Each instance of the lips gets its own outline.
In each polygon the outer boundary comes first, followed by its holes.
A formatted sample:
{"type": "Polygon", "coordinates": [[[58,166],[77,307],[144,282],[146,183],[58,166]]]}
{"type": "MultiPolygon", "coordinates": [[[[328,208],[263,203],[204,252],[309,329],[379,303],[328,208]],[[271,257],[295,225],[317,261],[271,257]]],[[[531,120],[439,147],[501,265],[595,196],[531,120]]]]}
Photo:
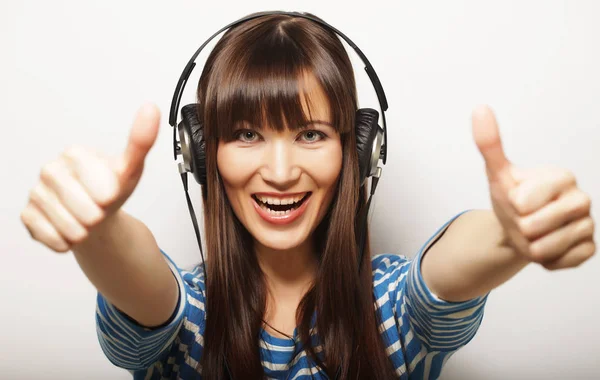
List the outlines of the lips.
{"type": "Polygon", "coordinates": [[[252,195],[252,204],[259,215],[267,222],[280,225],[291,223],[303,214],[307,207],[310,201],[311,192],[288,194],[284,195],[268,193],[257,193],[252,195]]]}

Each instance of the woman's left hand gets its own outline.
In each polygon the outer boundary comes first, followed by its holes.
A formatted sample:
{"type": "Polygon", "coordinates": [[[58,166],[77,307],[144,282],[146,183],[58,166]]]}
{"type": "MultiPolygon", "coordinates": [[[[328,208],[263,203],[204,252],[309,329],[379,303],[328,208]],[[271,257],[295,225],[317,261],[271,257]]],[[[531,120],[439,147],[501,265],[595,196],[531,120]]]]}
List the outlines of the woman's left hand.
{"type": "Polygon", "coordinates": [[[594,241],[594,221],[590,214],[591,200],[589,196],[577,187],[576,179],[572,172],[561,168],[547,167],[527,170],[515,167],[504,155],[497,123],[493,112],[485,105],[474,110],[472,119],[474,139],[485,161],[493,210],[504,230],[506,242],[518,253],[550,270],[575,267],[592,257],[596,249],[594,241]]]}

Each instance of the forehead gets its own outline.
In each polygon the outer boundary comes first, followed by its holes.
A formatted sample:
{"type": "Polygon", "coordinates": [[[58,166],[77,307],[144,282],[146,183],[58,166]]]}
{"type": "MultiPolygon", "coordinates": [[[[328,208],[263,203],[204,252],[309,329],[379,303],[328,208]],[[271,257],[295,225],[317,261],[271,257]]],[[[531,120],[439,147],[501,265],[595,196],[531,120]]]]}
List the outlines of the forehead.
{"type": "Polygon", "coordinates": [[[311,124],[319,122],[331,126],[332,118],[330,102],[321,85],[313,74],[309,72],[304,72],[297,80],[293,96],[297,101],[296,107],[290,107],[289,101],[282,99],[281,108],[278,112],[282,113],[281,118],[273,117],[273,107],[271,106],[269,111],[266,107],[262,109],[262,117],[253,121],[249,120],[243,120],[244,124],[249,123],[255,128],[265,129],[266,128],[280,131],[284,130],[293,131],[311,124]]]}
{"type": "Polygon", "coordinates": [[[320,122],[333,128],[337,131],[338,127],[333,125],[330,101],[323,87],[313,73],[309,71],[304,71],[286,81],[272,81],[267,77],[251,84],[258,87],[253,89],[246,87],[242,92],[242,96],[237,97],[230,105],[232,112],[227,116],[230,120],[219,125],[220,136],[229,139],[233,138],[237,129],[247,127],[262,129],[270,129],[276,131],[293,131],[304,128],[314,123],[320,122]]]}
{"type": "Polygon", "coordinates": [[[249,69],[232,78],[227,82],[215,87],[216,92],[214,97],[206,97],[214,100],[214,106],[207,109],[209,115],[206,119],[206,131],[205,138],[231,140],[235,139],[236,131],[240,128],[249,127],[263,129],[267,128],[280,132],[286,130],[296,131],[305,128],[316,121],[320,121],[331,126],[338,133],[346,132],[351,123],[340,122],[350,118],[344,118],[339,89],[335,90],[333,85],[328,86],[327,79],[321,79],[310,69],[304,69],[293,72],[288,71],[283,67],[266,71],[258,67],[249,69]]]}

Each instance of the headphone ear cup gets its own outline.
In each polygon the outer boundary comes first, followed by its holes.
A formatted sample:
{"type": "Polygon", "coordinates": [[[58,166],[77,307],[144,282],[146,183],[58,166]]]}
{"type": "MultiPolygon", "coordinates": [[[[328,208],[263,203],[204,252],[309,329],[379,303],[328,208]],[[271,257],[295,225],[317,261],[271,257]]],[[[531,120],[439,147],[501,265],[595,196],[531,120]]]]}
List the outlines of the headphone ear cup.
{"type": "Polygon", "coordinates": [[[196,181],[204,188],[206,184],[206,168],[205,161],[206,155],[204,133],[202,124],[199,120],[197,112],[199,108],[199,104],[193,103],[185,106],[181,109],[182,120],[180,123],[180,140],[183,152],[184,161],[189,170],[193,175],[196,181]]]}
{"type": "Polygon", "coordinates": [[[360,180],[361,187],[367,178],[374,170],[373,165],[377,166],[377,161],[379,158],[379,151],[374,152],[374,145],[381,144],[378,140],[378,130],[382,129],[378,125],[379,114],[376,110],[369,108],[361,108],[356,111],[355,122],[356,140],[359,164],[360,180]]]}
{"type": "MultiPolygon", "coordinates": [[[[194,103],[184,106],[181,110],[182,120],[180,123],[180,139],[183,151],[184,161],[197,182],[204,187],[206,184],[205,144],[203,126],[198,117],[198,104],[194,103]]],[[[373,171],[373,165],[377,166],[377,161],[379,158],[379,152],[377,148],[374,152],[374,145],[380,145],[381,141],[377,141],[379,127],[378,122],[379,114],[376,110],[368,108],[361,108],[356,111],[355,122],[356,141],[359,165],[360,184],[362,185],[367,178],[373,171]]]]}

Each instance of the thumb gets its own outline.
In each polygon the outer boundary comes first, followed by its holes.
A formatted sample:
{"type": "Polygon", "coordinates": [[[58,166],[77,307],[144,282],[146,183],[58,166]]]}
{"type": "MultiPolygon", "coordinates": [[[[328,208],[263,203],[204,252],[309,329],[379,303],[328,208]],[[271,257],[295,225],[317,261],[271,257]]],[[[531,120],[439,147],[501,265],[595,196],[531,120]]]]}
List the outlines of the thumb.
{"type": "Polygon", "coordinates": [[[480,105],[474,109],[472,116],[472,126],[473,136],[476,144],[485,161],[489,180],[498,180],[504,183],[507,187],[512,187],[516,182],[511,174],[511,164],[505,155],[502,145],[499,130],[496,119],[492,111],[488,106],[480,105]]]}
{"type": "Polygon", "coordinates": [[[122,181],[126,181],[140,175],[144,162],[146,156],[156,140],[160,122],[160,112],[155,104],[150,103],[146,103],[138,110],[131,129],[127,145],[121,159],[119,171],[119,175],[122,181]]]}

